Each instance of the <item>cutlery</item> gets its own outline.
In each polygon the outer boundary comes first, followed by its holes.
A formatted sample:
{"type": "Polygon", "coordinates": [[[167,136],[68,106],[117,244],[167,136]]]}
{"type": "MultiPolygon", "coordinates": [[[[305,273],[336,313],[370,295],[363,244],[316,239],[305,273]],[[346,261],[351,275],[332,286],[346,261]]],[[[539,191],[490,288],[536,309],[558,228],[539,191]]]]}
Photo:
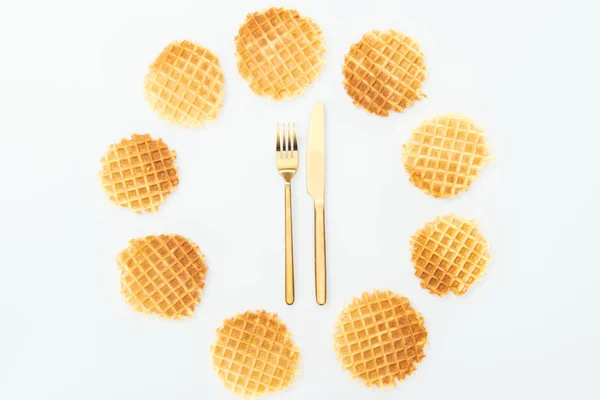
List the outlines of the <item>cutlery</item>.
{"type": "Polygon", "coordinates": [[[315,284],[316,302],[320,305],[326,304],[326,249],[325,226],[325,153],[324,120],[324,103],[320,101],[313,106],[310,121],[308,139],[307,164],[307,191],[313,197],[314,205],[314,234],[315,256],[315,284]]]}
{"type": "Polygon", "coordinates": [[[276,162],[278,171],[285,182],[285,300],[288,305],[294,304],[294,271],[293,248],[292,219],[291,181],[298,169],[298,148],[295,125],[291,125],[289,124],[278,124],[277,129],[276,152],[276,162]]]}

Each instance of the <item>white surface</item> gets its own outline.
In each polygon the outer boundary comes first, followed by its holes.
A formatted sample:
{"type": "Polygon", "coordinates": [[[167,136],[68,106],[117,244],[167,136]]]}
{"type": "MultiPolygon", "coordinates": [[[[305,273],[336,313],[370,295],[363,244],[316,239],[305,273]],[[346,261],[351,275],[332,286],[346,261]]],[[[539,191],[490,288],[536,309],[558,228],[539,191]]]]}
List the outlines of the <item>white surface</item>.
{"type": "Polygon", "coordinates": [[[291,330],[302,352],[301,375],[294,386],[271,399],[328,399],[337,394],[347,398],[413,399],[598,398],[597,376],[600,351],[597,289],[600,285],[598,188],[598,108],[599,77],[597,3],[577,1],[503,1],[493,5],[480,1],[280,1],[319,22],[327,42],[326,65],[319,79],[299,98],[278,103],[254,96],[235,68],[233,39],[246,14],[272,5],[272,1],[191,1],[122,2],[2,1],[0,16],[0,145],[2,180],[0,245],[2,249],[0,355],[0,399],[231,399],[211,367],[209,349],[221,320],[250,308],[277,312],[291,330]],[[341,369],[332,350],[332,324],[350,297],[376,288],[387,288],[409,297],[426,319],[430,342],[417,372],[394,390],[368,390],[341,369]],[[328,237],[329,303],[321,309],[313,302],[312,203],[305,191],[305,161],[294,181],[294,207],[297,302],[289,308],[283,302],[283,184],[274,164],[274,130],[276,121],[296,121],[304,154],[310,107],[319,98],[326,102],[328,161],[328,237]],[[208,257],[209,268],[205,293],[194,318],[174,323],[134,313],[121,298],[115,256],[134,237],[173,231],[195,240],[208,257]],[[369,29],[400,29],[420,41],[430,73],[423,90],[430,96],[405,112],[380,119],[354,107],[342,87],[341,67],[346,50],[369,29]],[[468,114],[485,128],[496,159],[467,193],[449,201],[429,198],[407,182],[399,150],[421,119],[450,111],[468,114]],[[226,101],[217,122],[191,132],[157,119],[144,100],[141,87],[147,66],[169,41],[186,37],[203,44],[218,54],[226,79],[226,101]],[[422,290],[410,264],[408,237],[426,221],[448,211],[477,219],[494,255],[487,276],[464,297],[435,298],[422,290]],[[107,146],[134,132],[147,132],[161,138],[178,153],[181,184],[156,215],[139,215],[108,202],[95,175],[107,146]]]}

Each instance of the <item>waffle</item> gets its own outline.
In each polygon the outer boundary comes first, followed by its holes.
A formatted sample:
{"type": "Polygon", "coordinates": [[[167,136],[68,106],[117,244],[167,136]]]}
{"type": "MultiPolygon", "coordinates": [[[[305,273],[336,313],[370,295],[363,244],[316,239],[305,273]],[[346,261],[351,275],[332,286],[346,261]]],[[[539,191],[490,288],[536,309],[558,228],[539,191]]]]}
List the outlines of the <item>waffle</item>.
{"type": "Polygon", "coordinates": [[[335,349],[344,369],[348,370],[355,379],[362,379],[367,386],[390,387],[396,386],[397,381],[401,381],[416,369],[415,365],[425,357],[424,348],[427,343],[427,333],[422,316],[412,308],[408,299],[387,290],[383,292],[376,290],[372,293],[363,293],[360,299],[356,298],[342,311],[335,326],[336,331],[334,335],[335,349]]]}
{"type": "Polygon", "coordinates": [[[415,270],[415,275],[421,279],[421,286],[433,294],[444,296],[450,291],[458,295],[462,295],[466,293],[469,287],[485,273],[490,256],[488,252],[488,243],[478,230],[475,221],[470,221],[450,215],[446,215],[426,224],[424,228],[418,231],[411,237],[410,242],[412,249],[412,260],[415,270]]]}
{"type": "Polygon", "coordinates": [[[265,95],[276,100],[293,97],[302,93],[305,89],[319,74],[324,62],[323,57],[325,50],[323,43],[323,37],[320,27],[310,19],[300,16],[296,10],[290,10],[282,8],[271,8],[265,11],[249,14],[240,28],[235,40],[238,69],[241,75],[249,84],[252,91],[256,94],[261,96],[265,95]]]}
{"type": "Polygon", "coordinates": [[[469,189],[473,181],[478,178],[480,169],[488,160],[488,149],[482,129],[474,124],[470,118],[450,114],[423,121],[419,127],[413,130],[411,139],[404,146],[403,152],[405,168],[409,175],[409,181],[424,192],[438,198],[445,198],[452,197],[469,189]]]}
{"type": "Polygon", "coordinates": [[[156,212],[160,203],[164,202],[166,197],[174,191],[179,182],[177,168],[174,162],[176,156],[174,151],[170,151],[167,145],[160,139],[154,140],[149,134],[132,134],[130,139],[122,139],[120,143],[112,144],[101,160],[102,169],[99,174],[104,189],[110,200],[122,207],[128,207],[139,213],[152,211],[156,212]]]}
{"type": "Polygon", "coordinates": [[[189,41],[171,42],[149,67],[144,86],[145,96],[151,107],[159,116],[177,124],[193,127],[202,126],[204,121],[215,120],[223,104],[224,92],[224,77],[218,59],[210,50],[189,41]]]}
{"type": "Polygon", "coordinates": [[[355,105],[379,116],[388,116],[390,111],[400,112],[425,96],[420,89],[427,75],[424,56],[417,42],[410,37],[393,30],[381,31],[372,31],[365,34],[360,41],[352,45],[345,57],[343,68],[344,84],[346,91],[355,105]]]}
{"type": "Polygon", "coordinates": [[[204,257],[195,243],[179,235],[160,235],[130,240],[129,246],[119,254],[117,260],[121,275],[121,292],[124,296],[127,303],[136,311],[147,314],[154,313],[165,319],[179,319],[185,316],[192,316],[196,305],[200,302],[199,297],[203,290],[207,267],[204,262],[204,257]]]}
{"type": "Polygon", "coordinates": [[[265,311],[247,311],[223,322],[223,326],[217,330],[217,340],[211,348],[214,369],[222,380],[226,388],[242,397],[252,397],[280,391],[293,384],[293,377],[298,375],[299,353],[297,346],[293,344],[291,334],[283,323],[278,319],[276,314],[272,314],[265,311]]]}

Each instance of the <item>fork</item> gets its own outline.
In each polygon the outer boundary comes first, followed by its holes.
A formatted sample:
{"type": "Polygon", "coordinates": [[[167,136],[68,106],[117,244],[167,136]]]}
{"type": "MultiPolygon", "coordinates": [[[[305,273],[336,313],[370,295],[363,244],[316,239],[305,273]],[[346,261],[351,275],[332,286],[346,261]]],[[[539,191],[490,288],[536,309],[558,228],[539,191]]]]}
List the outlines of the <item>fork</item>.
{"type": "Polygon", "coordinates": [[[278,171],[285,182],[285,300],[288,305],[294,304],[294,271],[293,248],[292,219],[291,181],[298,169],[298,148],[295,125],[287,124],[277,124],[277,130],[276,153],[276,162],[278,171]]]}

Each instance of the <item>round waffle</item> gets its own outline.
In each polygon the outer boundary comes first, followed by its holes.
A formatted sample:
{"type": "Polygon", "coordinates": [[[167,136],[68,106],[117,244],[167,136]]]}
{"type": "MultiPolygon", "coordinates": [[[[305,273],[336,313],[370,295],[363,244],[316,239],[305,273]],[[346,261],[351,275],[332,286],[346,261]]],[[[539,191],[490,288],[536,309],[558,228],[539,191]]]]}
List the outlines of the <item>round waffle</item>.
{"type": "Polygon", "coordinates": [[[433,294],[444,296],[450,291],[458,295],[464,295],[470,286],[486,272],[489,259],[488,244],[483,236],[477,229],[475,221],[470,221],[450,215],[446,215],[426,224],[424,228],[419,230],[411,237],[410,242],[412,249],[412,260],[415,270],[415,275],[421,279],[421,286],[433,294]]]}
{"type": "Polygon", "coordinates": [[[355,298],[341,313],[335,326],[336,330],[334,337],[336,351],[344,369],[350,371],[352,377],[362,379],[366,386],[393,387],[416,369],[415,365],[425,357],[424,348],[427,343],[427,331],[424,325],[424,320],[418,312],[412,308],[408,299],[387,290],[383,292],[376,290],[372,293],[364,292],[360,298],[355,298]]]}
{"type": "Polygon", "coordinates": [[[409,181],[424,192],[438,198],[452,197],[469,189],[473,181],[478,178],[480,169],[488,160],[488,149],[482,129],[474,124],[472,120],[466,117],[448,114],[423,121],[419,127],[413,130],[411,139],[403,147],[404,166],[409,175],[409,181]]]}
{"type": "Polygon", "coordinates": [[[424,62],[424,56],[417,42],[408,36],[393,30],[387,30],[382,32],[374,30],[365,34],[360,41],[352,45],[345,57],[343,68],[344,86],[348,95],[352,98],[355,105],[379,116],[388,116],[390,111],[400,112],[425,96],[420,89],[427,74],[424,62]]]}
{"type": "Polygon", "coordinates": [[[203,290],[207,267],[204,262],[204,257],[195,243],[179,235],[159,235],[131,240],[129,246],[119,254],[117,260],[121,275],[121,292],[124,296],[127,303],[131,305],[134,310],[145,314],[154,313],[166,319],[179,319],[185,316],[192,316],[196,305],[200,302],[200,296],[203,290]]]}
{"type": "Polygon", "coordinates": [[[123,139],[120,143],[112,144],[101,161],[102,168],[99,174],[104,189],[110,200],[122,207],[128,207],[139,213],[147,211],[156,212],[160,203],[164,202],[166,197],[174,191],[179,182],[177,168],[174,162],[176,156],[174,151],[170,151],[167,145],[160,139],[155,140],[148,134],[132,134],[130,139],[123,139]]]}
{"type": "Polygon", "coordinates": [[[223,73],[219,65],[218,59],[210,50],[189,41],[171,42],[149,67],[144,86],[145,96],[153,110],[161,117],[178,124],[188,126],[202,126],[204,121],[215,120],[223,104],[224,92],[224,84],[223,73]]]}
{"type": "Polygon", "coordinates": [[[302,93],[305,89],[319,74],[324,62],[323,57],[325,50],[323,43],[323,37],[320,27],[310,19],[300,16],[296,10],[290,10],[282,8],[271,8],[265,11],[249,14],[239,30],[239,34],[235,38],[238,69],[241,75],[249,84],[252,91],[258,95],[266,95],[276,100],[293,97],[302,93]]]}
{"type": "Polygon", "coordinates": [[[296,345],[292,341],[292,336],[285,325],[278,319],[276,314],[272,314],[265,311],[247,311],[223,322],[223,326],[217,330],[217,338],[211,349],[214,369],[222,380],[226,388],[239,395],[245,397],[249,396],[253,397],[282,390],[293,384],[293,377],[298,375],[299,351],[296,345]]]}

